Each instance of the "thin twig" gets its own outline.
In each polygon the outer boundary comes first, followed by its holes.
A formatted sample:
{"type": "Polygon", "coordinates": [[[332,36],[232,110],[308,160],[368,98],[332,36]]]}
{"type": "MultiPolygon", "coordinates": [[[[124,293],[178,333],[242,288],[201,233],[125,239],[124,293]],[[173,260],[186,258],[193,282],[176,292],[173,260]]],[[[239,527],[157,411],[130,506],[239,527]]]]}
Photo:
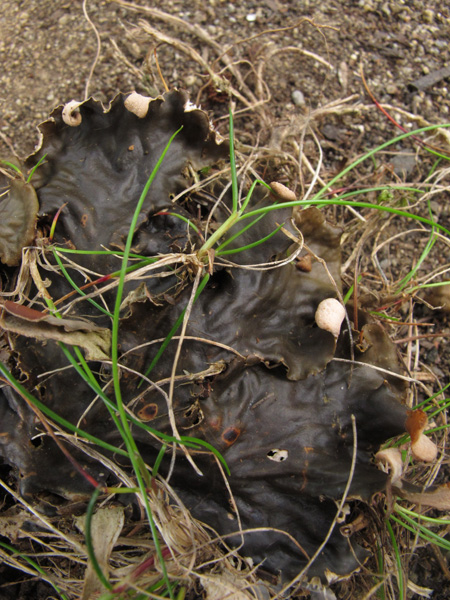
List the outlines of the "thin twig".
{"type": "Polygon", "coordinates": [[[84,100],[87,100],[89,97],[89,88],[93,74],[97,64],[100,55],[101,49],[101,41],[99,33],[95,25],[89,16],[87,9],[87,0],[83,0],[82,8],[84,16],[95,33],[97,44],[96,54],[89,73],[86,83],[85,89],[84,100]]]}
{"type": "MultiPolygon", "coordinates": [[[[195,297],[202,273],[202,269],[198,268],[193,285],[192,290],[188,304],[186,308],[177,348],[173,362],[167,402],[168,406],[168,414],[170,423],[172,428],[173,436],[179,439],[180,438],[175,419],[173,408],[173,400],[175,377],[182,346],[187,326],[194,302],[195,297]]],[[[186,447],[180,443],[180,445],[187,459],[193,467],[196,473],[201,476],[204,474],[201,471],[196,465],[186,447]]],[[[170,472],[166,479],[170,481],[170,472]]],[[[174,452],[173,456],[175,456],[175,446],[174,448],[174,452]]]]}

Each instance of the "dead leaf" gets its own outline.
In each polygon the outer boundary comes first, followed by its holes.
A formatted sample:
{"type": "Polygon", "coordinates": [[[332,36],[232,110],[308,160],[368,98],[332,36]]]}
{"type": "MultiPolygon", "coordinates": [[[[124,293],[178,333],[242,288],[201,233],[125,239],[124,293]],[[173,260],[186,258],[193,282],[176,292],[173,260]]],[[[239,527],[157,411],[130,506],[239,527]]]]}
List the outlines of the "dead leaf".
{"type": "Polygon", "coordinates": [[[111,333],[107,328],[99,328],[90,322],[77,319],[60,319],[51,315],[45,314],[25,306],[10,301],[6,301],[0,306],[4,309],[0,315],[0,326],[7,331],[12,332],[39,340],[47,340],[60,341],[72,345],[80,346],[85,350],[87,360],[109,360],[110,355],[111,333]]]}
{"type": "Polygon", "coordinates": [[[36,193],[32,185],[19,179],[12,179],[10,186],[9,194],[0,204],[0,258],[2,262],[9,266],[19,265],[22,249],[32,243],[35,235],[36,222],[39,205],[36,193]]]}
{"type": "MultiPolygon", "coordinates": [[[[124,525],[124,507],[113,507],[111,508],[101,508],[93,515],[91,523],[91,531],[93,547],[97,561],[103,573],[108,577],[109,570],[108,565],[111,554],[124,525]]],[[[103,591],[103,587],[90,561],[89,562],[85,573],[83,591],[81,600],[90,600],[95,597],[99,592],[103,591]]],[[[77,518],[75,522],[77,527],[84,533],[85,523],[85,516],[77,518]]]]}
{"type": "Polygon", "coordinates": [[[444,511],[450,510],[450,483],[446,483],[441,485],[432,491],[412,491],[404,482],[402,487],[395,488],[401,497],[411,502],[419,505],[433,508],[444,511]]]}
{"type": "Polygon", "coordinates": [[[205,575],[201,577],[201,582],[206,594],[206,600],[254,600],[255,595],[250,593],[246,588],[248,588],[248,582],[242,575],[242,578],[228,571],[224,571],[217,575],[205,575]]]}
{"type": "Polygon", "coordinates": [[[0,535],[7,538],[13,543],[20,537],[24,537],[20,530],[25,522],[30,520],[30,514],[25,511],[17,512],[14,506],[13,508],[13,512],[8,511],[0,517],[0,535]]]}

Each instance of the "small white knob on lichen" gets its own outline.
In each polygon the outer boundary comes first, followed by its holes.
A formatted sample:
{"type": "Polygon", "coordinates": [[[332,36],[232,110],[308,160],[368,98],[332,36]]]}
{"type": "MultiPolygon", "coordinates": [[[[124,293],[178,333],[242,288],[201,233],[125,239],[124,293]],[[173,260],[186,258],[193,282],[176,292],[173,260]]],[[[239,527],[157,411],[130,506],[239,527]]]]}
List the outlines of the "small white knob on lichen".
{"type": "Polygon", "coordinates": [[[144,118],[148,112],[149,104],[152,98],[141,95],[136,92],[132,92],[124,101],[125,108],[140,118],[144,118]]]}
{"type": "Polygon", "coordinates": [[[270,182],[270,186],[273,192],[281,199],[288,202],[296,200],[296,196],[294,192],[284,185],[278,182],[270,182]]]}
{"type": "Polygon", "coordinates": [[[427,462],[432,462],[436,459],[438,452],[437,446],[424,432],[428,424],[428,418],[425,412],[420,409],[416,409],[409,412],[405,423],[406,429],[410,435],[411,439],[411,450],[413,455],[417,460],[421,460],[427,462]]]}
{"type": "Polygon", "coordinates": [[[438,450],[436,445],[428,436],[423,433],[422,432],[415,442],[411,444],[411,450],[414,457],[418,460],[429,462],[433,462],[437,458],[438,450]]]}
{"type": "Polygon", "coordinates": [[[79,106],[83,103],[73,100],[64,105],[62,113],[62,118],[65,123],[70,126],[73,127],[79,126],[81,124],[82,120],[81,114],[79,110],[79,106]]]}
{"type": "Polygon", "coordinates": [[[346,313],[344,306],[335,298],[328,298],[320,302],[315,314],[315,320],[318,327],[327,331],[333,334],[336,339],[339,336],[341,325],[345,317],[346,313]]]}
{"type": "Polygon", "coordinates": [[[397,487],[402,487],[401,479],[403,468],[402,454],[398,448],[386,448],[388,449],[380,450],[375,456],[376,462],[386,466],[390,474],[390,480],[393,485],[397,485],[397,487]]]}

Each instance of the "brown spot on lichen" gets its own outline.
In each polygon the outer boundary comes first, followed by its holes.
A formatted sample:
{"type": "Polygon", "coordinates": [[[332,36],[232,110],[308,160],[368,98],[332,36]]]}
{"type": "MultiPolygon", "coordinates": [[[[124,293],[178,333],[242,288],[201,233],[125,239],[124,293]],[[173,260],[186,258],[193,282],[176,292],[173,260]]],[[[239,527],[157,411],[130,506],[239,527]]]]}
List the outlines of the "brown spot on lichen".
{"type": "Polygon", "coordinates": [[[297,269],[303,272],[311,272],[312,268],[312,258],[310,254],[306,254],[306,255],[299,257],[295,265],[297,269]]]}
{"type": "Polygon", "coordinates": [[[158,412],[158,408],[157,404],[153,403],[151,403],[146,405],[141,409],[137,413],[139,418],[143,421],[148,421],[152,420],[157,416],[158,412]]]}
{"type": "Polygon", "coordinates": [[[86,227],[88,220],[88,216],[87,214],[83,214],[81,218],[81,225],[82,227],[86,227]]]}
{"type": "Polygon", "coordinates": [[[233,444],[238,438],[240,436],[241,430],[236,427],[229,427],[223,432],[222,437],[221,435],[223,441],[229,446],[233,444]]]}

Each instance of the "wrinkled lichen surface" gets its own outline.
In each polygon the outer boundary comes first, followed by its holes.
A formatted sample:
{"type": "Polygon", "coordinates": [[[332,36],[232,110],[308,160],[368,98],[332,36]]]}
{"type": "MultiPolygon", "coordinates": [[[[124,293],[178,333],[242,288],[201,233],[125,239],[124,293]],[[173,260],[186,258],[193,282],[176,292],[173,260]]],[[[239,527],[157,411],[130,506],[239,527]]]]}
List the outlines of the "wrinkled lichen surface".
{"type": "MultiPolygon", "coordinates": [[[[179,434],[207,440],[222,453],[230,469],[231,499],[215,459],[207,452],[190,451],[203,476],[198,476],[180,451],[170,481],[193,515],[227,536],[227,544],[241,545],[241,553],[263,563],[263,569],[289,579],[298,573],[326,537],[354,466],[348,498],[367,499],[386,486],[386,476],[372,464],[372,455],[383,441],[404,431],[405,410],[401,403],[403,391],[394,378],[367,365],[399,370],[395,349],[380,326],[361,315],[356,345],[345,321],[339,339],[316,325],[314,315],[321,300],[336,296],[340,289],[340,230],[326,222],[318,209],[295,212],[295,223],[307,245],[298,259],[314,256],[306,270],[294,262],[267,271],[246,267],[290,256],[296,244],[281,231],[261,246],[232,256],[234,267],[218,260],[206,287],[193,306],[177,368],[173,408],[179,434]],[[326,261],[328,271],[314,255],[326,261]]],[[[185,109],[187,99],[178,91],[149,103],[146,116],[138,116],[125,108],[123,96],[118,97],[107,112],[93,100],[79,105],[79,125],[67,125],[60,107],[43,126],[44,144],[29,164],[47,155],[35,184],[40,205],[38,227],[43,237],[62,204],[53,242],[77,250],[123,249],[134,209],[150,172],[172,134],[183,125],[151,187],[134,235],[133,250],[146,257],[173,252],[191,254],[203,243],[186,222],[167,214],[173,211],[193,221],[213,205],[194,195],[173,206],[171,198],[186,186],[183,171],[189,163],[197,169],[227,156],[227,145],[217,143],[204,112],[185,109]]],[[[120,326],[121,387],[125,405],[138,419],[167,434],[171,434],[166,397],[177,343],[174,338],[144,383],[139,375],[147,370],[163,340],[189,301],[194,270],[192,266],[127,282],[120,326]]],[[[53,411],[107,442],[118,445],[122,441],[106,409],[90,388],[72,369],[57,371],[68,363],[51,333],[44,340],[25,315],[13,315],[5,308],[2,314],[11,370],[53,411]]],[[[0,392],[0,448],[3,458],[19,469],[21,492],[28,497],[45,489],[69,497],[92,493],[91,485],[76,472],[48,435],[33,444],[30,440],[42,429],[34,414],[14,390],[5,386],[0,392]]],[[[336,530],[309,572],[320,576],[352,573],[366,553],[336,530]]],[[[228,246],[237,248],[269,234],[281,222],[289,226],[291,211],[282,210],[272,212],[228,246]]],[[[65,319],[88,323],[91,332],[110,330],[111,320],[84,300],[73,304],[65,319]]],[[[72,292],[72,288],[54,266],[50,253],[37,268],[54,302],[72,292]]],[[[70,255],[93,279],[120,269],[120,258],[103,255],[70,255]]],[[[132,432],[146,461],[153,465],[162,443],[135,425],[132,432]]],[[[98,481],[113,485],[115,476],[71,447],[71,452],[98,481]]],[[[96,358],[91,364],[113,399],[109,362],[96,358]]],[[[34,281],[19,302],[28,305],[37,292],[34,281]]],[[[115,295],[114,287],[102,295],[106,307],[112,311],[115,295]]],[[[79,287],[87,281],[74,267],[69,273],[79,287]]],[[[261,207],[274,199],[262,194],[255,200],[261,207]]],[[[39,319],[39,332],[57,326],[39,319]]],[[[162,462],[161,473],[168,473],[171,453],[162,462]]],[[[32,308],[43,311],[46,306],[39,297],[32,308]]],[[[215,216],[224,217],[227,209],[220,207],[215,216]]],[[[127,467],[121,456],[112,458],[127,467]]],[[[5,279],[12,290],[14,281],[5,279]]]]}

